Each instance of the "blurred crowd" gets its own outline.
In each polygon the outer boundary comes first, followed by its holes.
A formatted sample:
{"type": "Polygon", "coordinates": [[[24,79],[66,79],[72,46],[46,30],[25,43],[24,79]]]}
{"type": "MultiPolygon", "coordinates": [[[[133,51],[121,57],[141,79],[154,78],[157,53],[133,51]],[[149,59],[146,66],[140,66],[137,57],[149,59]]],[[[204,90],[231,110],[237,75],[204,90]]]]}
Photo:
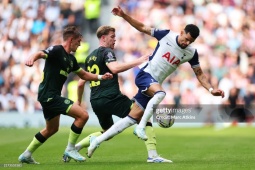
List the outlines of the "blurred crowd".
{"type": "MultiPolygon", "coordinates": [[[[198,50],[199,58],[201,66],[213,87],[225,90],[225,98],[214,97],[201,86],[188,63],[183,64],[170,76],[166,80],[162,85],[168,94],[162,103],[167,104],[230,104],[234,106],[238,104],[243,104],[250,105],[254,103],[255,85],[255,4],[254,0],[140,0],[117,0],[113,2],[115,6],[119,5],[125,11],[135,18],[147,25],[162,29],[169,29],[176,32],[180,32],[184,28],[186,24],[193,23],[197,25],[200,29],[200,35],[192,45],[198,50]]],[[[38,62],[31,68],[24,66],[24,60],[33,52],[44,49],[50,45],[59,44],[61,40],[60,32],[64,26],[73,24],[79,26],[82,32],[88,28],[95,37],[94,32],[96,24],[94,24],[97,19],[105,16],[98,16],[92,19],[86,17],[85,2],[94,0],[50,0],[46,1],[40,0],[2,0],[0,6],[0,87],[0,111],[10,111],[14,110],[23,113],[32,113],[36,110],[41,110],[40,104],[37,101],[37,96],[38,86],[41,80],[44,60],[38,62]],[[91,21],[85,23],[84,20],[91,21]]],[[[153,38],[138,31],[133,28],[121,18],[111,14],[109,8],[109,15],[112,15],[108,24],[116,28],[116,36],[115,53],[119,61],[126,61],[133,60],[142,55],[151,53],[156,45],[157,41],[153,38]]],[[[120,86],[123,93],[132,98],[137,89],[133,81],[139,68],[135,68],[120,74],[120,86]]],[[[69,78],[63,91],[63,95],[67,96],[76,93],[74,89],[68,91],[69,82],[77,81],[75,77],[69,78]]],[[[86,42],[90,43],[89,38],[86,42]]]]}
{"type": "MultiPolygon", "coordinates": [[[[62,29],[68,25],[77,25],[81,31],[85,29],[90,29],[91,25],[96,26],[96,22],[100,16],[100,6],[101,0],[36,0],[1,0],[0,7],[0,60],[0,111],[17,111],[20,113],[33,113],[37,110],[41,109],[40,105],[37,101],[38,86],[42,78],[42,72],[45,60],[37,61],[34,66],[30,68],[25,66],[24,63],[25,59],[38,50],[42,50],[52,45],[60,44],[62,39],[62,29]],[[91,21],[90,27],[83,27],[87,21],[89,24],[91,21]],[[94,7],[92,12],[90,4],[94,7]]],[[[95,29],[93,26],[91,32],[93,33],[95,29]]]]}

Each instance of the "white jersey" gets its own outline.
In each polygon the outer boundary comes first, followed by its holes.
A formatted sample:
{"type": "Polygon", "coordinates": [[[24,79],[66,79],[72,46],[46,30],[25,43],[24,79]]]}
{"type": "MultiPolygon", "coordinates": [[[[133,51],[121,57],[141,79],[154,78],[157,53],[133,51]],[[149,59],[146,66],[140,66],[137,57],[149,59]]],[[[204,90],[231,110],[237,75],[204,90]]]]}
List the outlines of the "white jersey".
{"type": "Polygon", "coordinates": [[[178,44],[177,40],[178,34],[173,32],[169,30],[164,30],[152,29],[151,35],[156,38],[157,38],[158,42],[157,46],[154,51],[147,64],[143,69],[144,71],[148,73],[156,80],[161,84],[166,78],[168,76],[175,71],[178,66],[183,63],[188,62],[190,63],[192,68],[198,67],[199,65],[197,50],[189,46],[184,49],[181,48],[178,44]]]}

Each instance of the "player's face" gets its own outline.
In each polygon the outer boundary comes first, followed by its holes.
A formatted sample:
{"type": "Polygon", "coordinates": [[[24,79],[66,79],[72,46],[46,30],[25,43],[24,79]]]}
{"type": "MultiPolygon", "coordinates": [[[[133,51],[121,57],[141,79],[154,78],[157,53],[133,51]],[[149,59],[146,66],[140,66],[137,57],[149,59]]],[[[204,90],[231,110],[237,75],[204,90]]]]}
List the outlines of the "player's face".
{"type": "Polygon", "coordinates": [[[80,45],[82,38],[82,36],[80,36],[76,38],[72,38],[70,46],[72,46],[70,48],[72,52],[76,52],[77,49],[80,45]]]}
{"type": "Polygon", "coordinates": [[[115,33],[115,32],[110,31],[108,35],[105,36],[105,43],[108,48],[114,49],[114,47],[116,39],[114,38],[116,38],[115,33]]]}
{"type": "Polygon", "coordinates": [[[182,31],[178,39],[178,42],[181,47],[181,48],[185,48],[189,45],[195,41],[195,39],[191,37],[190,33],[186,33],[185,31],[182,31]]]}

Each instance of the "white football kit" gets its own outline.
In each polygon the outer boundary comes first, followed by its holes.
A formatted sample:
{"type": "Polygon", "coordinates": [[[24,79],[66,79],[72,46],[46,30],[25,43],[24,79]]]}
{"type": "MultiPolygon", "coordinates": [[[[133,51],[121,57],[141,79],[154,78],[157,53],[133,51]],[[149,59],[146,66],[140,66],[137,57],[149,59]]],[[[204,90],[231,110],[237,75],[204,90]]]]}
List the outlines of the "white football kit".
{"type": "Polygon", "coordinates": [[[153,53],[149,58],[148,63],[141,69],[136,77],[135,82],[138,88],[138,92],[134,98],[133,98],[139,106],[143,109],[145,109],[149,100],[152,98],[144,93],[148,88],[151,84],[156,83],[162,84],[162,83],[166,78],[168,76],[175,71],[178,66],[186,62],[189,62],[192,68],[200,66],[199,64],[198,55],[196,49],[189,46],[183,49],[179,45],[177,41],[178,34],[169,30],[152,29],[151,34],[154,37],[159,41],[153,53]]]}
{"type": "Polygon", "coordinates": [[[178,34],[169,30],[164,30],[152,29],[151,35],[157,38],[158,42],[157,46],[152,56],[151,56],[147,66],[143,70],[148,73],[156,80],[161,84],[166,78],[168,76],[173,72],[174,72],[179,65],[184,63],[188,61],[191,65],[192,68],[199,66],[198,56],[196,51],[197,50],[189,46],[184,49],[183,49],[178,45],[177,38],[178,34]]]}

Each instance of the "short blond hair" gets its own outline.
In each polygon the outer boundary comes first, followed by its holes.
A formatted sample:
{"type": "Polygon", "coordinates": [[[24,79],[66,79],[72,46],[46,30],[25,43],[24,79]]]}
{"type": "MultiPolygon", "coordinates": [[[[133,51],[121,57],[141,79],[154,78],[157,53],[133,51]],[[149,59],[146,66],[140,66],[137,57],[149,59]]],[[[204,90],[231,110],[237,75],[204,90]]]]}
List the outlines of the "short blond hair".
{"type": "Polygon", "coordinates": [[[100,26],[97,30],[96,35],[97,33],[97,37],[100,39],[103,35],[108,35],[109,33],[109,32],[113,31],[111,32],[115,32],[115,28],[114,28],[110,26],[100,26]]]}

